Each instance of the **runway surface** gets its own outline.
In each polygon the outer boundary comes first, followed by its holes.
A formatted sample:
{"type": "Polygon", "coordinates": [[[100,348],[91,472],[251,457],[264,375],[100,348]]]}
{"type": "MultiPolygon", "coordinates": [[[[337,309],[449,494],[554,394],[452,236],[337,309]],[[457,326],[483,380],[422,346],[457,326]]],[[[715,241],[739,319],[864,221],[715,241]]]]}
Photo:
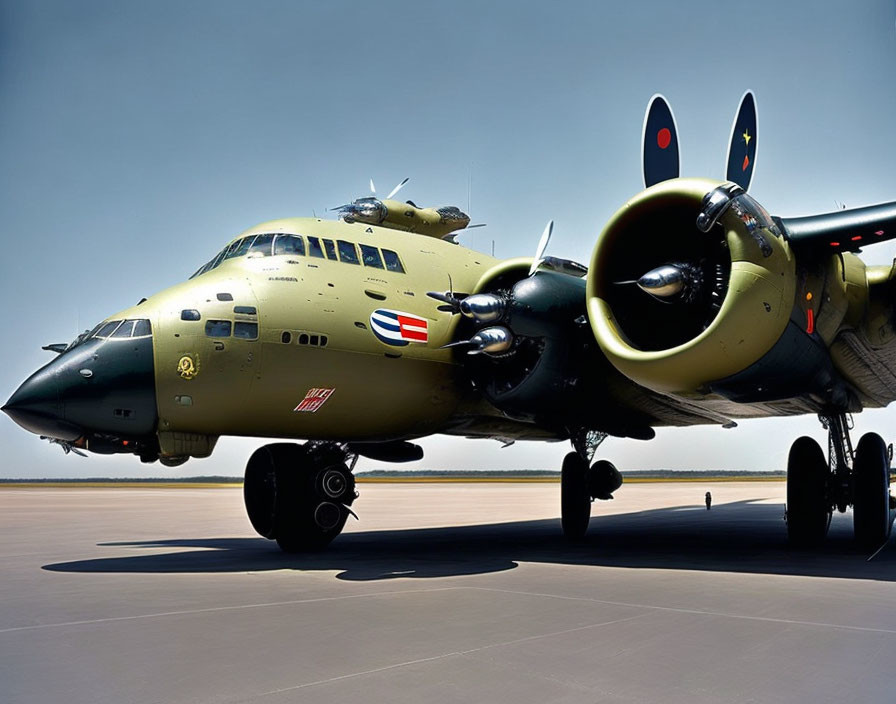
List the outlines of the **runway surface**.
{"type": "Polygon", "coordinates": [[[622,487],[615,501],[595,504],[589,536],[573,546],[559,537],[558,484],[364,484],[355,507],[360,517],[326,552],[310,556],[288,556],[251,531],[238,489],[4,489],[0,493],[0,697],[3,703],[288,702],[571,702],[893,702],[896,683],[896,546],[892,541],[872,560],[851,546],[851,515],[835,516],[829,541],[819,552],[789,550],[782,520],[785,483],[639,484],[622,487]],[[711,512],[701,503],[707,489],[714,495],[711,512]]]}

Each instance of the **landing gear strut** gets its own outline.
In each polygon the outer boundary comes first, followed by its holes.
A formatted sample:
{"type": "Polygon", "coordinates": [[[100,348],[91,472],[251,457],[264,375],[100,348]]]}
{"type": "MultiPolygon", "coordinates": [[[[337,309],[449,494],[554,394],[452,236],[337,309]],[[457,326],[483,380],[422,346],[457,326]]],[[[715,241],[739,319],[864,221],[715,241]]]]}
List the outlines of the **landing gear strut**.
{"type": "Polygon", "coordinates": [[[355,459],[334,443],[308,443],[304,445],[278,443],[261,447],[250,457],[246,468],[244,486],[244,499],[250,521],[257,532],[264,537],[276,540],[281,549],[287,552],[318,550],[329,544],[342,530],[356,496],[354,478],[345,460],[355,459]]]}
{"type": "Polygon", "coordinates": [[[794,545],[807,546],[820,544],[826,536],[834,508],[843,514],[849,505],[853,505],[854,533],[856,541],[862,548],[877,547],[889,537],[894,515],[891,498],[889,494],[890,453],[882,438],[874,433],[864,434],[854,452],[849,434],[850,428],[845,413],[819,417],[828,434],[829,455],[827,462],[819,444],[809,437],[798,438],[791,448],[788,462],[786,519],[789,539],[794,545]]]}

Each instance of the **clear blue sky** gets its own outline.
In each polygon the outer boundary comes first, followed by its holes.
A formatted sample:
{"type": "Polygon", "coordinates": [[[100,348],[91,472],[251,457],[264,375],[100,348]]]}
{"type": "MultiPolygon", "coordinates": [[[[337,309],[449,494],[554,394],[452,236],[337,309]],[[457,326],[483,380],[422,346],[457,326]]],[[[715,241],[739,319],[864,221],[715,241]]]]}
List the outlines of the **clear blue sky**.
{"type": "MultiPolygon", "coordinates": [[[[893,0],[853,2],[579,2],[176,2],[0,0],[0,210],[3,244],[0,281],[6,316],[0,343],[0,401],[49,357],[39,346],[66,340],[113,312],[185,278],[233,235],[260,220],[322,211],[364,193],[372,176],[382,191],[410,175],[403,194],[419,203],[467,205],[472,174],[472,217],[489,225],[467,236],[467,244],[505,256],[530,255],[548,218],[557,221],[551,253],[586,261],[604,220],[639,189],[640,128],[647,99],[656,91],[668,96],[679,124],[684,174],[722,177],[729,131],[738,99],[747,87],[755,90],[759,109],[759,154],[752,192],[772,213],[789,216],[896,199],[896,26],[893,0]]],[[[800,433],[823,437],[816,419],[744,422],[739,429],[665,430],[651,443],[609,439],[600,453],[623,468],[783,468],[790,442],[800,433]]],[[[256,440],[221,440],[214,457],[173,470],[141,465],[135,458],[67,457],[2,417],[0,421],[0,476],[239,474],[256,440]]],[[[496,442],[437,439],[424,442],[432,468],[558,467],[567,446],[522,444],[500,451],[496,442]]],[[[858,415],[857,428],[896,436],[896,414],[890,410],[858,415]]],[[[868,262],[889,263],[896,248],[883,244],[864,255],[868,262]]]]}

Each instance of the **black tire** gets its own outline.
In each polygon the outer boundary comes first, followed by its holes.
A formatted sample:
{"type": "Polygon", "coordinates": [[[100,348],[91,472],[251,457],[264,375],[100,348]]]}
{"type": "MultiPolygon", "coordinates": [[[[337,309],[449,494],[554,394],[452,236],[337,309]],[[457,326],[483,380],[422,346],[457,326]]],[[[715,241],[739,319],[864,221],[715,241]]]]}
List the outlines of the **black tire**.
{"type": "Polygon", "coordinates": [[[585,535],[590,520],[591,498],[589,494],[587,481],[588,463],[576,453],[572,452],[566,455],[563,461],[561,472],[561,523],[564,536],[570,539],[580,539],[585,535]]]}
{"type": "Polygon", "coordinates": [[[803,436],[797,439],[790,448],[787,471],[786,508],[788,538],[793,545],[805,547],[818,545],[824,540],[830,523],[832,508],[827,497],[828,482],[830,473],[824,454],[820,446],[813,438],[803,436]]]}
{"type": "Polygon", "coordinates": [[[288,443],[268,444],[257,449],[250,458],[246,466],[243,489],[244,501],[249,519],[254,529],[265,538],[275,539],[277,534],[278,467],[294,466],[301,462],[304,454],[300,446],[288,443]]]}
{"type": "MultiPolygon", "coordinates": [[[[319,550],[325,547],[341,532],[348,517],[348,510],[341,504],[319,495],[316,484],[324,468],[320,469],[304,447],[294,444],[281,443],[263,446],[254,452],[247,464],[244,486],[244,500],[250,521],[257,532],[264,537],[276,540],[281,549],[287,552],[297,552],[319,550]]],[[[354,479],[344,465],[329,465],[346,474],[352,496],[345,495],[346,503],[350,503],[354,496],[354,479]]]]}
{"type": "Polygon", "coordinates": [[[318,502],[312,504],[306,503],[302,506],[302,510],[288,512],[279,520],[276,540],[280,548],[286,553],[312,552],[321,550],[330,544],[341,532],[348,517],[348,512],[345,507],[331,502],[318,502]],[[332,512],[339,511],[331,528],[322,528],[315,522],[315,517],[321,515],[322,510],[326,510],[328,515],[332,512]]]}
{"type": "Polygon", "coordinates": [[[341,533],[348,516],[348,511],[344,506],[320,495],[316,485],[321,472],[307,456],[299,467],[286,467],[278,473],[278,483],[283,489],[279,495],[277,514],[277,543],[283,551],[291,553],[317,551],[324,548],[341,533]],[[326,515],[325,526],[320,525],[316,519],[326,515]],[[338,515],[333,514],[338,510],[338,515]]]}
{"type": "Polygon", "coordinates": [[[891,526],[889,503],[889,458],[887,446],[883,439],[875,433],[867,433],[860,439],[855,455],[853,478],[853,516],[855,541],[861,546],[868,548],[879,546],[885,542],[889,535],[891,526]]]}

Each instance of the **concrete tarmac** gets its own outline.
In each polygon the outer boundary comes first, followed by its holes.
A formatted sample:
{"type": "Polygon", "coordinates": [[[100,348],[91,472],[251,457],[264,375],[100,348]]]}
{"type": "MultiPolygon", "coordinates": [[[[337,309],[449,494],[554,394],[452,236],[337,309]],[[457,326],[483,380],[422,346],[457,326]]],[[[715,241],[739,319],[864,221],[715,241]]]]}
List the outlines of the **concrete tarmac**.
{"type": "Polygon", "coordinates": [[[559,535],[557,484],[366,484],[355,507],[359,516],[325,553],[288,556],[251,531],[238,489],[0,489],[0,703],[71,704],[357,702],[533,702],[892,702],[896,697],[896,545],[891,541],[872,559],[851,544],[851,515],[835,515],[829,540],[820,551],[788,549],[783,521],[784,482],[632,484],[621,488],[615,501],[595,503],[588,537],[570,546],[559,535]],[[711,512],[702,503],[707,489],[714,495],[711,512]]]}

